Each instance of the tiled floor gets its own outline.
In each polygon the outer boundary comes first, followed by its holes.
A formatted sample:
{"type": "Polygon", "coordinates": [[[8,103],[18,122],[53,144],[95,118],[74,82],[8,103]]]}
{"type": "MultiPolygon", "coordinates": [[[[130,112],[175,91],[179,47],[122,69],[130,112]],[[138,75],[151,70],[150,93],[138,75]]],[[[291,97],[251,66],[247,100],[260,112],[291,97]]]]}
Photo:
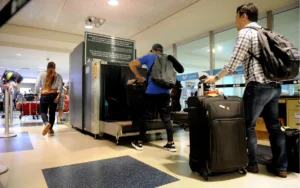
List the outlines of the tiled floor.
{"type": "MultiPolygon", "coordinates": [[[[188,133],[181,130],[175,132],[175,140],[178,152],[173,153],[163,150],[162,146],[166,143],[166,135],[164,135],[164,140],[156,140],[152,136],[150,142],[145,145],[142,153],[131,148],[129,139],[121,140],[121,146],[115,145],[114,140],[109,138],[105,140],[96,140],[92,137],[81,133],[65,125],[59,125],[54,128],[56,135],[51,137],[41,135],[42,126],[16,126],[10,127],[10,132],[15,132],[20,138],[27,131],[33,150],[27,150],[11,152],[0,152],[0,165],[5,165],[9,167],[9,171],[0,176],[0,188],[4,187],[11,188],[41,188],[48,187],[43,172],[44,169],[52,169],[69,165],[73,165],[90,162],[96,162],[100,168],[101,160],[127,156],[133,161],[139,160],[138,166],[134,161],[132,164],[114,172],[114,180],[119,188],[122,181],[124,181],[124,175],[139,169],[139,165],[152,166],[158,173],[167,174],[171,177],[179,180],[166,184],[160,187],[206,187],[210,188],[223,187],[233,188],[237,187],[250,188],[266,187],[279,188],[285,187],[290,188],[298,188],[300,185],[300,174],[288,173],[288,178],[284,179],[279,178],[272,175],[267,172],[264,166],[260,166],[260,174],[252,174],[249,173],[245,176],[235,173],[210,177],[210,181],[206,182],[200,177],[190,171],[188,162],[189,150],[189,142],[188,133]]],[[[22,119],[22,124],[30,124],[37,125],[39,121],[33,121],[28,117],[22,119]]],[[[105,187],[103,183],[96,186],[92,185],[91,182],[86,182],[85,179],[81,179],[84,183],[84,187],[105,187]]],[[[78,178],[82,178],[85,171],[79,170],[75,173],[73,168],[71,174],[78,174],[78,178]]],[[[157,181],[154,176],[147,176],[145,173],[145,182],[149,182],[149,178],[154,179],[151,181],[157,181]]],[[[105,169],[93,169],[104,174],[107,171],[112,172],[101,166],[105,169]]],[[[19,120],[15,119],[13,124],[19,124],[19,120]]],[[[3,147],[3,140],[0,139],[0,147],[3,147]]],[[[0,127],[0,133],[4,133],[4,128],[0,127]]],[[[99,176],[97,180],[104,181],[99,176]]],[[[5,122],[1,119],[0,124],[5,122]]],[[[143,171],[139,171],[142,175],[143,171]]],[[[264,141],[263,144],[268,144],[264,141]]],[[[116,165],[120,164],[116,162],[116,165]]],[[[97,165],[92,166],[97,167],[97,165]]]]}

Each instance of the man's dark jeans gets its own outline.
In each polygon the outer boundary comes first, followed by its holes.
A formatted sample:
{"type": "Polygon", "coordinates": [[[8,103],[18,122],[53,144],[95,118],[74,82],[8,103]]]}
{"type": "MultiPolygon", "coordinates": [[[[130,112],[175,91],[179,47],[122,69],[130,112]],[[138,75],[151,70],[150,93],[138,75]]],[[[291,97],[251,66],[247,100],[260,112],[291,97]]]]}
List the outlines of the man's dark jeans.
{"type": "Polygon", "coordinates": [[[286,171],[288,163],[287,159],[286,148],[286,143],[285,139],[284,134],[281,130],[280,124],[278,118],[278,101],[281,94],[281,88],[280,84],[274,83],[269,83],[263,84],[256,82],[249,82],[245,90],[243,99],[244,99],[245,120],[247,132],[248,154],[249,163],[248,166],[251,167],[258,167],[257,158],[257,139],[255,129],[256,122],[259,116],[262,115],[267,129],[270,134],[269,138],[270,140],[273,157],[273,164],[277,170],[286,171]]]}

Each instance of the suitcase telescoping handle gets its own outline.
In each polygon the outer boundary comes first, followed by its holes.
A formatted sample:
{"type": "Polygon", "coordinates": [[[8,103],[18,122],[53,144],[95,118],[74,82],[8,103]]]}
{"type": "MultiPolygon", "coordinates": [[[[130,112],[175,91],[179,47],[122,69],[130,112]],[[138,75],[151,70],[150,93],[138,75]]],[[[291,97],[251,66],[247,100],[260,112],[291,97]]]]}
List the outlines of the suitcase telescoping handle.
{"type": "Polygon", "coordinates": [[[142,89],[146,90],[147,86],[147,81],[146,80],[143,82],[138,82],[138,80],[135,80],[132,84],[133,88],[136,89],[142,89]]]}
{"type": "Polygon", "coordinates": [[[191,107],[189,108],[184,108],[183,111],[185,112],[189,112],[196,109],[195,107],[191,107]]]}
{"type": "MultiPolygon", "coordinates": [[[[201,75],[203,76],[199,77],[198,90],[198,96],[203,96],[204,94],[205,88],[206,90],[209,86],[208,85],[204,83],[207,78],[207,76],[205,75],[201,75]]],[[[226,101],[227,99],[227,97],[224,93],[223,96],[226,101]]]]}

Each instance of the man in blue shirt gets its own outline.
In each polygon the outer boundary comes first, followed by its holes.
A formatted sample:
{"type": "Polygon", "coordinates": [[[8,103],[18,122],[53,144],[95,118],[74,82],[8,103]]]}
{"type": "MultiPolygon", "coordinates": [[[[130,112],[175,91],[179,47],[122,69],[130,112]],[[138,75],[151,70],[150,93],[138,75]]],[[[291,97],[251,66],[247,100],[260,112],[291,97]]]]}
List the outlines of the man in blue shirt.
{"type": "MultiPolygon", "coordinates": [[[[144,139],[148,126],[150,120],[152,120],[154,110],[157,108],[161,118],[164,123],[166,127],[168,139],[168,143],[163,147],[166,149],[175,153],[176,149],[173,139],[173,129],[171,121],[169,109],[170,97],[170,89],[165,89],[153,83],[151,77],[151,72],[148,81],[148,85],[145,96],[146,104],[145,108],[146,108],[144,116],[144,122],[140,129],[140,133],[139,140],[132,142],[132,146],[136,149],[140,151],[142,150],[142,142],[144,139]]],[[[144,82],[144,78],[140,74],[136,68],[146,64],[149,71],[155,60],[157,53],[163,53],[163,46],[159,44],[154,44],[152,47],[151,53],[144,56],[134,61],[129,64],[130,68],[137,78],[138,82],[144,82]]],[[[174,67],[176,67],[172,61],[174,67]]]]}

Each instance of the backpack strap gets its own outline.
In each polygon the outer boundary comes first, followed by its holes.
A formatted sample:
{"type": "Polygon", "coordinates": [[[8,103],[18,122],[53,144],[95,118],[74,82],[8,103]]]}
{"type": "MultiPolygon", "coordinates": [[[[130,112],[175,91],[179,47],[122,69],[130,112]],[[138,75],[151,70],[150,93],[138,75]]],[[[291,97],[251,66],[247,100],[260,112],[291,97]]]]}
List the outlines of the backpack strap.
{"type": "Polygon", "coordinates": [[[257,58],[250,50],[246,51],[248,52],[248,55],[249,53],[251,57],[253,57],[259,62],[258,56],[257,58]]]}
{"type": "Polygon", "coordinates": [[[152,65],[148,71],[147,72],[147,83],[148,85],[149,78],[152,71],[153,66],[155,62],[155,60],[152,65]]]}
{"type": "MultiPolygon", "coordinates": [[[[261,29],[265,29],[262,27],[256,27],[252,26],[248,26],[244,28],[248,28],[253,29],[257,31],[261,29]]],[[[248,54],[250,54],[251,57],[253,57],[259,62],[258,56],[257,58],[248,48],[248,52],[247,50],[248,54]]],[[[251,44],[252,46],[252,43],[251,44]]]]}

